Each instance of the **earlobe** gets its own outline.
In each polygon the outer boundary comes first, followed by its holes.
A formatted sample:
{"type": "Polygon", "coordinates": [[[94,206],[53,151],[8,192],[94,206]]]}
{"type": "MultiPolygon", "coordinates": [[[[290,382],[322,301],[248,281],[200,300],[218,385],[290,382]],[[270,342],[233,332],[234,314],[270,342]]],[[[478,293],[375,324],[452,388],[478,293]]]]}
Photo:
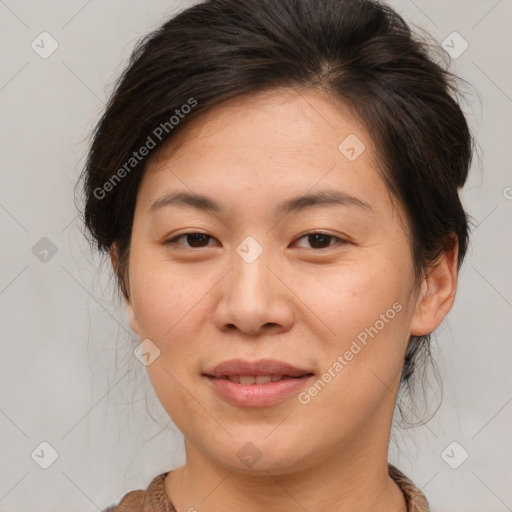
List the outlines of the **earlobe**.
{"type": "Polygon", "coordinates": [[[457,281],[458,242],[455,238],[451,248],[447,249],[430,268],[428,274],[422,283],[416,306],[416,310],[410,327],[411,335],[416,336],[422,336],[432,333],[441,323],[452,307],[455,297],[457,281]]]}
{"type": "MultiPolygon", "coordinates": [[[[124,299],[129,318],[130,326],[132,330],[135,334],[139,335],[139,328],[134,309],[130,299],[126,292],[123,290],[124,299]]],[[[113,268],[116,274],[118,274],[119,268],[119,262],[118,249],[116,243],[114,242],[111,247],[109,251],[110,256],[113,268]]]]}
{"type": "Polygon", "coordinates": [[[130,326],[133,332],[139,336],[140,336],[139,328],[134,309],[132,304],[127,299],[126,301],[126,307],[128,314],[129,318],[130,326]]]}

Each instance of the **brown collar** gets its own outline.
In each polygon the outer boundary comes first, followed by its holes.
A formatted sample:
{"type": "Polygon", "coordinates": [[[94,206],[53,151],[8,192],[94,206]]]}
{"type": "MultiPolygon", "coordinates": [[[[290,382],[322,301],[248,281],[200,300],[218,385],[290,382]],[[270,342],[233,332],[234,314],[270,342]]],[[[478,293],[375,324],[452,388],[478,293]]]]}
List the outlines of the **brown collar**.
{"type": "MultiPolygon", "coordinates": [[[[166,493],[164,484],[165,478],[169,472],[165,472],[155,477],[150,483],[147,490],[137,490],[129,492],[125,495],[117,506],[112,506],[102,512],[177,512],[166,493]]],[[[390,477],[394,480],[403,492],[407,506],[407,512],[430,512],[429,505],[423,493],[399,470],[390,464],[388,464],[389,472],[390,477]]]]}

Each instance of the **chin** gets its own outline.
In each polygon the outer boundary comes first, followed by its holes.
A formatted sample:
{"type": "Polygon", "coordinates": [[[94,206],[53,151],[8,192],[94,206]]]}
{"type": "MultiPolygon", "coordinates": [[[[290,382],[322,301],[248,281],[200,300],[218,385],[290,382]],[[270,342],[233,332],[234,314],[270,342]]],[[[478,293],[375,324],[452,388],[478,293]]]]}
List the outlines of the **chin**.
{"type": "Polygon", "coordinates": [[[252,436],[244,435],[231,442],[221,451],[212,452],[211,455],[220,463],[230,470],[241,474],[268,476],[269,473],[275,475],[279,474],[284,475],[293,473],[308,466],[307,461],[312,458],[309,452],[313,446],[309,438],[306,444],[304,440],[309,436],[303,436],[301,440],[291,438],[283,431],[281,436],[268,435],[268,431],[259,436],[252,436]],[[308,447],[308,452],[304,451],[305,443],[308,447]]]}

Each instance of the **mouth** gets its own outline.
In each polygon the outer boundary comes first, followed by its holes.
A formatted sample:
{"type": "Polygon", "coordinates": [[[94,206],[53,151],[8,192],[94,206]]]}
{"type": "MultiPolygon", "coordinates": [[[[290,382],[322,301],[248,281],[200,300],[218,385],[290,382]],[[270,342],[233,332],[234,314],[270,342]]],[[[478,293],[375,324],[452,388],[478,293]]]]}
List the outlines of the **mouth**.
{"type": "Polygon", "coordinates": [[[315,374],[311,371],[296,367],[285,362],[273,360],[262,360],[253,362],[241,360],[228,360],[203,373],[219,397],[232,405],[240,407],[266,407],[277,404],[297,391],[315,374]]]}
{"type": "Polygon", "coordinates": [[[312,371],[294,366],[286,362],[273,359],[262,359],[258,361],[248,361],[241,359],[230,359],[219,364],[203,373],[206,377],[210,377],[220,379],[227,379],[238,384],[246,385],[259,384],[265,384],[269,382],[277,382],[284,379],[290,379],[313,375],[312,371]]]}
{"type": "Polygon", "coordinates": [[[287,379],[298,379],[303,376],[294,377],[287,375],[228,375],[218,378],[223,378],[235,383],[242,385],[246,385],[265,384],[272,382],[278,382],[287,379]]]}

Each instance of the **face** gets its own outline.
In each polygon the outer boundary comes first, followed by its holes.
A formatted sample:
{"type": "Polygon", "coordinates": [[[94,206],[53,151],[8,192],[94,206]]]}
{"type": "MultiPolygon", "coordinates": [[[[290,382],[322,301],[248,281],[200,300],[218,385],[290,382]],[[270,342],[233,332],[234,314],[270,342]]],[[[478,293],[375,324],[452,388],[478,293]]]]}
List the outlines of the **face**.
{"type": "Polygon", "coordinates": [[[133,329],[156,356],[147,367],[156,395],[185,438],[188,453],[235,471],[284,473],[307,468],[338,455],[359,454],[387,448],[391,417],[409,335],[421,329],[410,246],[399,205],[395,204],[379,172],[372,144],[365,129],[349,111],[319,92],[272,91],[228,101],[195,120],[151,158],[138,193],[130,248],[128,308],[133,329]]]}

